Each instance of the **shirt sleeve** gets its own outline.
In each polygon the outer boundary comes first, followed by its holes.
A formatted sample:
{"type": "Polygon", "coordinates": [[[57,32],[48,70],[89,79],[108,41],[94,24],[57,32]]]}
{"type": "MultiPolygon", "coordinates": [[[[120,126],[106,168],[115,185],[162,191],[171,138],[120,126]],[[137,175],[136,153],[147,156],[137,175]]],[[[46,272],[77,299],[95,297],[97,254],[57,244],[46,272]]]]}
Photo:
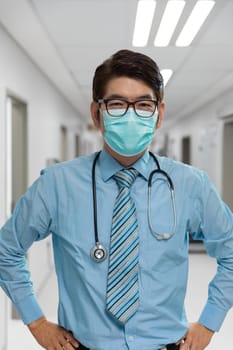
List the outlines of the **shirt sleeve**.
{"type": "Polygon", "coordinates": [[[195,203],[195,213],[194,218],[198,219],[195,223],[199,222],[198,229],[192,231],[193,238],[202,240],[205,246],[208,254],[212,257],[216,258],[218,266],[217,268],[217,272],[212,281],[210,282],[208,290],[208,300],[199,318],[199,322],[208,328],[214,331],[218,331],[220,328],[229,310],[233,305],[233,214],[229,208],[221,199],[215,188],[205,173],[201,173],[201,184],[199,188],[199,193],[201,193],[195,203]]]}
{"type": "Polygon", "coordinates": [[[52,226],[51,203],[51,186],[48,173],[46,171],[28,190],[18,201],[12,216],[2,228],[0,231],[0,285],[15,305],[18,312],[25,324],[29,324],[42,316],[43,313],[34,294],[32,283],[30,280],[30,275],[27,264],[26,253],[34,241],[40,240],[48,236],[52,226]]]}

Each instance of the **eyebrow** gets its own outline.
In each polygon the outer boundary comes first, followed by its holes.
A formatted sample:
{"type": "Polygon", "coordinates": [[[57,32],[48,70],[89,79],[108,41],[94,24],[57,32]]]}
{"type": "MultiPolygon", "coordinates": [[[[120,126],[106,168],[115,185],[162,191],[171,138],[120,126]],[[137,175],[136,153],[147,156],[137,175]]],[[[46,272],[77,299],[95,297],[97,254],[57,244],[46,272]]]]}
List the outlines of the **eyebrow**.
{"type": "MultiPolygon", "coordinates": [[[[126,96],[124,96],[116,94],[114,94],[107,96],[106,99],[121,99],[128,100],[126,96]]],[[[135,98],[135,100],[150,99],[151,101],[152,97],[150,94],[144,94],[146,95],[142,95],[135,98]]]]}

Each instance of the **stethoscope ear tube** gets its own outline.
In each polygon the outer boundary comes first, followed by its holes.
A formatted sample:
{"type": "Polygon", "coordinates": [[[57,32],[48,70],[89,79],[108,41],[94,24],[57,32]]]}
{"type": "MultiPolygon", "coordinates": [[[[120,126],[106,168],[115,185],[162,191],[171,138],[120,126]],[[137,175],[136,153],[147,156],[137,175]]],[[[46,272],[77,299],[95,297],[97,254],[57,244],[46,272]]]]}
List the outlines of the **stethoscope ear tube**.
{"type": "Polygon", "coordinates": [[[169,184],[170,188],[170,190],[174,192],[174,186],[172,181],[169,175],[163,170],[159,168],[160,169],[156,169],[151,172],[148,180],[148,187],[151,187],[152,185],[152,180],[155,173],[157,173],[161,174],[165,177],[166,177],[167,180],[169,184]]]}
{"type": "MultiPolygon", "coordinates": [[[[175,233],[177,225],[177,216],[175,203],[174,186],[172,181],[169,175],[163,170],[159,168],[151,172],[148,181],[148,222],[150,230],[154,237],[158,240],[167,240],[171,238],[175,233]],[[166,179],[167,180],[167,184],[169,188],[171,196],[173,215],[173,224],[172,233],[165,233],[161,234],[156,231],[153,227],[152,225],[151,214],[151,194],[152,182],[153,176],[157,173],[162,174],[166,179]]],[[[156,179],[154,182],[159,180],[160,179],[156,179]]]]}

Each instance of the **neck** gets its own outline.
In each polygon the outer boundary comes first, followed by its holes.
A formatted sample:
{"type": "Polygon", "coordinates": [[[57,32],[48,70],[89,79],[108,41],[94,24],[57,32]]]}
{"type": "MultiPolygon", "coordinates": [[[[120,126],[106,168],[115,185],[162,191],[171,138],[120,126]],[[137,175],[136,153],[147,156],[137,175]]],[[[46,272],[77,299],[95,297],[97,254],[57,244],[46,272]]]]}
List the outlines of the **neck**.
{"type": "Polygon", "coordinates": [[[132,165],[139,159],[143,156],[146,151],[146,150],[136,155],[127,157],[119,154],[113,150],[105,143],[104,146],[105,150],[119,163],[123,166],[126,167],[128,167],[132,165]]]}

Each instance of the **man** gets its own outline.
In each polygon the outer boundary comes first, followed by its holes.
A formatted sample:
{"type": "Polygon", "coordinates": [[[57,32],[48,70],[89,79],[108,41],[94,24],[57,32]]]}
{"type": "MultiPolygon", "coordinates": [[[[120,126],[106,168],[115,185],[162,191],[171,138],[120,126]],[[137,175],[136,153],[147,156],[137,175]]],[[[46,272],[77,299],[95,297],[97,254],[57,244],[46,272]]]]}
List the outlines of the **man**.
{"type": "Polygon", "coordinates": [[[93,101],[91,105],[91,113],[94,124],[103,133],[104,143],[103,152],[53,166],[43,171],[41,176],[18,202],[12,217],[0,231],[0,284],[11,298],[23,320],[41,346],[48,350],[94,349],[99,350],[157,350],[161,349],[202,350],[208,345],[215,331],[218,331],[233,301],[233,217],[228,207],[222,202],[208,178],[203,172],[168,159],[150,155],[148,149],[155,130],[161,126],[164,112],[163,83],[157,64],[150,58],[142,54],[121,49],[96,69],[93,84],[93,101]],[[33,292],[24,256],[33,242],[47,237],[50,232],[52,234],[59,293],[59,325],[49,322],[42,311],[33,292]],[[203,241],[209,254],[217,259],[219,265],[217,274],[210,284],[208,300],[198,321],[189,325],[185,315],[184,302],[187,281],[188,249],[188,234],[203,241]],[[148,200],[148,181],[152,182],[148,200]],[[149,174],[156,169],[151,180],[149,174]],[[170,197],[174,187],[175,197],[170,197]]]}

